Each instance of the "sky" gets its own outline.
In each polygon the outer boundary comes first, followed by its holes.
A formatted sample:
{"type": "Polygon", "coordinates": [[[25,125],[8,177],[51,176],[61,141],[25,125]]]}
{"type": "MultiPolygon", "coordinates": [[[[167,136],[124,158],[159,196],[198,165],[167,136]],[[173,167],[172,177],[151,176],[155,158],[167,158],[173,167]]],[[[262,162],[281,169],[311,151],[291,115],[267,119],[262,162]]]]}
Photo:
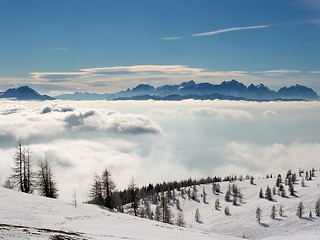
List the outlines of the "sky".
{"type": "Polygon", "coordinates": [[[68,92],[83,91],[109,93],[133,87],[141,83],[155,85],[174,84],[193,79],[197,82],[221,83],[226,80],[236,79],[248,85],[262,83],[276,90],[283,86],[301,84],[312,88],[320,93],[320,44],[320,2],[316,0],[246,0],[242,1],[234,0],[221,1],[211,0],[153,0],[141,0],[137,1],[123,0],[57,0],[53,1],[33,0],[0,0],[0,90],[23,85],[28,85],[40,92],[52,95],[68,92]]]}
{"type": "Polygon", "coordinates": [[[29,144],[35,169],[39,160],[47,157],[52,166],[58,184],[60,199],[71,200],[75,188],[81,201],[87,201],[94,174],[102,174],[103,169],[108,168],[118,189],[126,189],[133,177],[138,187],[168,181],[205,178],[208,176],[253,175],[257,178],[285,172],[289,169],[297,173],[299,166],[303,169],[319,168],[320,148],[319,130],[320,112],[320,102],[256,102],[234,101],[203,101],[187,100],[178,102],[156,101],[60,101],[32,102],[0,100],[0,184],[2,185],[12,172],[13,160],[17,140],[22,139],[23,144],[29,144]]]}

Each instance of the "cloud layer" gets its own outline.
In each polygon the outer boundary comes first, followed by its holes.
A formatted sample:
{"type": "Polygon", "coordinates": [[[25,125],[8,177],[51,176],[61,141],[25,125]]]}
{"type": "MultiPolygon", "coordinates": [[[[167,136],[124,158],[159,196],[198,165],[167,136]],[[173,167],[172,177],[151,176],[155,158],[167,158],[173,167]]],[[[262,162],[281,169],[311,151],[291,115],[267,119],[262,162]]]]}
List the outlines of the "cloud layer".
{"type": "Polygon", "coordinates": [[[75,187],[82,202],[87,200],[92,177],[96,173],[100,174],[106,166],[110,169],[119,189],[126,188],[132,176],[141,185],[165,181],[218,175],[223,176],[229,174],[254,174],[261,177],[268,173],[276,173],[292,168],[295,172],[298,167],[307,168],[314,166],[319,168],[320,144],[319,138],[320,104],[316,102],[273,102],[267,103],[220,101],[197,101],[189,100],[178,102],[136,101],[93,101],[13,102],[5,100],[0,103],[0,181],[4,181],[11,171],[12,159],[17,139],[22,138],[23,142],[30,144],[34,161],[47,155],[53,165],[58,182],[61,199],[72,199],[72,192],[75,187]]]}

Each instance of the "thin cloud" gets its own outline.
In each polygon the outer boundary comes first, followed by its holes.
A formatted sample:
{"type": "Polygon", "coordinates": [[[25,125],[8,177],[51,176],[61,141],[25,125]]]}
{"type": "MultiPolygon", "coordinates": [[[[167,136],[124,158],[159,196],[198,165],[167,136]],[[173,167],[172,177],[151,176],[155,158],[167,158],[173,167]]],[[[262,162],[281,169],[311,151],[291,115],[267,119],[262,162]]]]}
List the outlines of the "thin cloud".
{"type": "Polygon", "coordinates": [[[300,74],[301,72],[300,70],[284,69],[274,69],[276,70],[272,70],[258,71],[252,73],[257,74],[261,74],[267,76],[280,76],[292,74],[300,74]]]}
{"type": "Polygon", "coordinates": [[[175,40],[179,40],[183,38],[181,37],[165,37],[161,38],[161,40],[170,41],[175,40]]]}
{"type": "Polygon", "coordinates": [[[195,68],[183,65],[134,65],[130,66],[116,66],[112,67],[92,68],[85,68],[75,72],[30,72],[32,78],[38,80],[58,81],[74,79],[75,78],[87,78],[107,76],[113,77],[118,76],[130,76],[135,75],[143,77],[147,76],[149,80],[151,76],[174,76],[172,77],[181,76],[192,76],[196,75],[212,77],[219,76],[237,76],[249,73],[245,71],[212,71],[201,68],[195,68]]]}
{"type": "Polygon", "coordinates": [[[216,30],[214,31],[199,33],[191,35],[194,37],[198,37],[207,36],[216,35],[222,33],[234,31],[247,30],[254,29],[267,28],[271,26],[269,25],[260,25],[256,26],[242,27],[237,27],[222,29],[216,30]]]}
{"type": "Polygon", "coordinates": [[[252,114],[244,110],[226,109],[219,109],[213,108],[204,107],[200,108],[194,108],[190,110],[190,114],[195,116],[210,117],[219,117],[233,119],[244,118],[251,119],[253,118],[252,114]]]}
{"type": "Polygon", "coordinates": [[[309,71],[309,74],[320,74],[320,71],[309,71]]]}

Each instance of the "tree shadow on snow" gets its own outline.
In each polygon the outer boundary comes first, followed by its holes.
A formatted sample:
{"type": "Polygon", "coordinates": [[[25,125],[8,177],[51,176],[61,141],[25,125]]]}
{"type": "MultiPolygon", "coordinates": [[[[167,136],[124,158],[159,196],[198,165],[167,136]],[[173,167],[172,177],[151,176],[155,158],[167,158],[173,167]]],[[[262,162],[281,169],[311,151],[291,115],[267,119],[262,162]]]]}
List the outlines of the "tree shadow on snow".
{"type": "Polygon", "coordinates": [[[310,221],[313,221],[315,219],[313,217],[309,218],[311,217],[302,217],[302,219],[310,221]]]}
{"type": "Polygon", "coordinates": [[[269,225],[265,223],[261,223],[259,224],[263,227],[269,227],[269,225]]]}

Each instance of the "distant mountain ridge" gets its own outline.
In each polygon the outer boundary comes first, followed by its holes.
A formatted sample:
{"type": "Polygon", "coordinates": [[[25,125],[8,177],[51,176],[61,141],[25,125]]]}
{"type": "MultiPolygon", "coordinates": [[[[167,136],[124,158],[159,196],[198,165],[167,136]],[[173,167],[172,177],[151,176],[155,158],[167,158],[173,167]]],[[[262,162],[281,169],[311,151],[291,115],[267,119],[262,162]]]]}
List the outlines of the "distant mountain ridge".
{"type": "Polygon", "coordinates": [[[42,95],[37,92],[28,86],[24,86],[17,88],[12,88],[0,93],[0,98],[14,99],[19,100],[36,100],[40,101],[57,99],[66,100],[150,100],[148,99],[158,100],[177,101],[186,99],[205,100],[212,100],[216,99],[225,100],[237,100],[260,101],[272,101],[276,100],[291,101],[296,100],[300,101],[319,100],[319,98],[316,92],[310,88],[298,84],[290,87],[283,87],[277,91],[271,90],[263,84],[256,85],[252,84],[247,87],[244,84],[233,79],[230,81],[225,81],[220,84],[204,83],[196,83],[192,80],[176,85],[166,85],[155,87],[148,84],[140,84],[136,87],[115,93],[108,94],[110,93],[101,94],[85,92],[76,92],[72,94],[66,94],[55,96],[54,98],[47,95],[42,95]]]}
{"type": "Polygon", "coordinates": [[[47,100],[51,100],[55,99],[47,95],[42,95],[37,92],[33,89],[27,86],[23,86],[21,87],[15,88],[11,88],[7,90],[4,92],[0,92],[0,98],[14,99],[19,100],[35,100],[42,101],[47,100]]]}
{"type": "Polygon", "coordinates": [[[230,81],[225,81],[220,84],[202,83],[196,83],[192,80],[176,85],[165,85],[157,87],[147,84],[140,84],[136,87],[115,93],[107,94],[100,94],[84,92],[76,92],[72,94],[65,94],[56,96],[57,99],[70,100],[146,100],[150,99],[157,100],[171,100],[176,101],[186,99],[199,99],[204,100],[208,99],[239,100],[265,101],[282,100],[286,101],[291,100],[318,100],[319,98],[316,92],[310,88],[298,84],[294,86],[281,88],[277,91],[271,90],[263,84],[256,85],[252,84],[247,87],[244,84],[233,79],[230,81]]]}

